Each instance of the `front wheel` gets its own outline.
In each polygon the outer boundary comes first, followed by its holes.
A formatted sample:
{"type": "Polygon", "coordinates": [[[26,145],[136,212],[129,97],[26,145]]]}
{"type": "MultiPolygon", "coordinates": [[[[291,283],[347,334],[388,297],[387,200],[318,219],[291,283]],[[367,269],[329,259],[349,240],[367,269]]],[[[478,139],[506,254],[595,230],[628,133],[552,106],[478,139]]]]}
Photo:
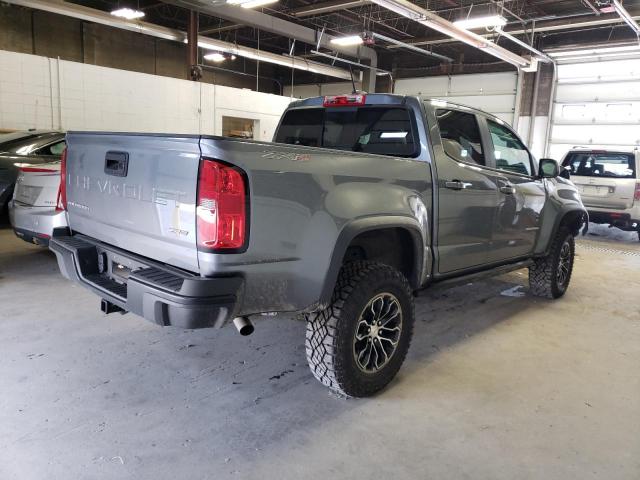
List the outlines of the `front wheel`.
{"type": "Polygon", "coordinates": [[[575,256],[575,238],[567,228],[560,228],[555,237],[549,253],[546,257],[535,259],[534,264],[529,269],[529,276],[530,290],[533,295],[552,299],[556,299],[564,295],[568,287],[571,278],[575,256]]]}
{"type": "Polygon", "coordinates": [[[410,286],[402,274],[390,266],[369,262],[354,262],[343,265],[330,304],[325,310],[307,314],[306,349],[307,358],[311,371],[318,380],[335,392],[349,397],[364,397],[372,395],[385,387],[395,376],[403,363],[412,338],[414,319],[414,305],[410,286]]]}

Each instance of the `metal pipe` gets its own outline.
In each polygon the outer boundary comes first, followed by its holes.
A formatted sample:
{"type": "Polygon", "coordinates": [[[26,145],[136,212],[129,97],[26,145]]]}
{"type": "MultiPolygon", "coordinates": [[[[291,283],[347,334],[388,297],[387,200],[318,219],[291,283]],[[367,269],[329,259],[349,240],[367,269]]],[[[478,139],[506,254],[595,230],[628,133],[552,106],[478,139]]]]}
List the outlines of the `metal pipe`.
{"type": "Polygon", "coordinates": [[[237,317],[233,319],[233,323],[235,327],[240,334],[240,335],[245,336],[251,335],[254,331],[254,327],[251,321],[248,317],[237,317]]]}
{"type": "Polygon", "coordinates": [[[332,0],[329,1],[313,4],[298,8],[290,12],[294,17],[302,17],[314,15],[319,15],[332,12],[370,4],[369,0],[356,0],[348,1],[340,0],[338,1],[332,0]]]}
{"type": "Polygon", "coordinates": [[[496,29],[499,35],[528,50],[535,54],[541,60],[548,63],[554,61],[550,57],[531,46],[525,42],[522,41],[510,34],[504,31],[499,28],[496,29]]]}
{"type": "Polygon", "coordinates": [[[365,69],[374,70],[377,72],[382,72],[386,74],[390,74],[392,72],[378,68],[365,65],[361,63],[348,60],[340,58],[336,55],[334,56],[321,52],[315,50],[311,50],[311,53],[314,55],[320,56],[337,61],[351,65],[357,66],[365,69]]]}
{"type": "Polygon", "coordinates": [[[190,10],[189,13],[189,17],[187,35],[187,78],[190,80],[197,81],[201,75],[199,75],[197,69],[194,68],[198,62],[197,60],[198,54],[198,47],[197,43],[198,39],[199,15],[197,11],[190,10]]]}
{"type": "Polygon", "coordinates": [[[592,4],[591,0],[582,0],[584,4],[585,4],[593,11],[595,15],[599,16],[602,13],[592,4]]]}
{"type": "Polygon", "coordinates": [[[373,32],[368,32],[368,34],[375,38],[397,45],[401,47],[412,51],[418,53],[442,60],[447,62],[451,62],[455,61],[452,58],[429,51],[386,36],[373,32]]]}

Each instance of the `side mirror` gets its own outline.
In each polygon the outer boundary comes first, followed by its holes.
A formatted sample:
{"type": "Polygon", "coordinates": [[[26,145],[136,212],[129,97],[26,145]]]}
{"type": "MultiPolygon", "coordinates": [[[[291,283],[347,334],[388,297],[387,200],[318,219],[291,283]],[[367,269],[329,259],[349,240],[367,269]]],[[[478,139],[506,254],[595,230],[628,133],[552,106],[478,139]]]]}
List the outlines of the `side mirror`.
{"type": "Polygon", "coordinates": [[[554,178],[560,175],[560,168],[556,160],[552,159],[545,158],[540,160],[539,165],[539,174],[540,178],[554,178]]]}
{"type": "Polygon", "coordinates": [[[561,168],[561,169],[559,176],[568,180],[570,180],[571,174],[571,167],[567,167],[569,166],[561,168]]]}

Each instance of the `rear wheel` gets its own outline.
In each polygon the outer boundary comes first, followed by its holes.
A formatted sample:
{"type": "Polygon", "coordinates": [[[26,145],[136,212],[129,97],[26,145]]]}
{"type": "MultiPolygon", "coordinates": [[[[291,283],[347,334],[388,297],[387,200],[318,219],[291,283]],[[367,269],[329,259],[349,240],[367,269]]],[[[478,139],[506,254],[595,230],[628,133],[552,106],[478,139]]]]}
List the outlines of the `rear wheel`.
{"type": "Polygon", "coordinates": [[[369,262],[353,262],[343,266],[334,291],[331,305],[324,310],[307,315],[306,350],[307,358],[311,371],[318,380],[334,391],[344,396],[361,397],[372,395],[386,386],[394,377],[403,363],[412,337],[414,320],[414,308],[411,290],[406,278],[399,272],[390,266],[369,262]]]}
{"type": "Polygon", "coordinates": [[[567,228],[560,228],[555,237],[548,256],[542,258],[536,259],[534,264],[529,269],[529,275],[530,291],[537,296],[555,299],[564,295],[568,287],[572,273],[575,254],[575,238],[567,228]]]}

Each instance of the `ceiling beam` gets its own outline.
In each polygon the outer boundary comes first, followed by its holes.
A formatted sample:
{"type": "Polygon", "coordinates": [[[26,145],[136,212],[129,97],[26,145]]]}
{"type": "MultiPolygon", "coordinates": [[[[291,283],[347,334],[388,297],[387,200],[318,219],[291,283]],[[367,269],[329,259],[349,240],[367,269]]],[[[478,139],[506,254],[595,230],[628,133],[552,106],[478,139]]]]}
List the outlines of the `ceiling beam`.
{"type": "Polygon", "coordinates": [[[322,2],[315,2],[307,6],[297,8],[288,12],[290,14],[296,17],[302,17],[319,15],[361,6],[369,5],[372,3],[368,0],[354,0],[350,1],[346,0],[330,0],[322,2]]]}

